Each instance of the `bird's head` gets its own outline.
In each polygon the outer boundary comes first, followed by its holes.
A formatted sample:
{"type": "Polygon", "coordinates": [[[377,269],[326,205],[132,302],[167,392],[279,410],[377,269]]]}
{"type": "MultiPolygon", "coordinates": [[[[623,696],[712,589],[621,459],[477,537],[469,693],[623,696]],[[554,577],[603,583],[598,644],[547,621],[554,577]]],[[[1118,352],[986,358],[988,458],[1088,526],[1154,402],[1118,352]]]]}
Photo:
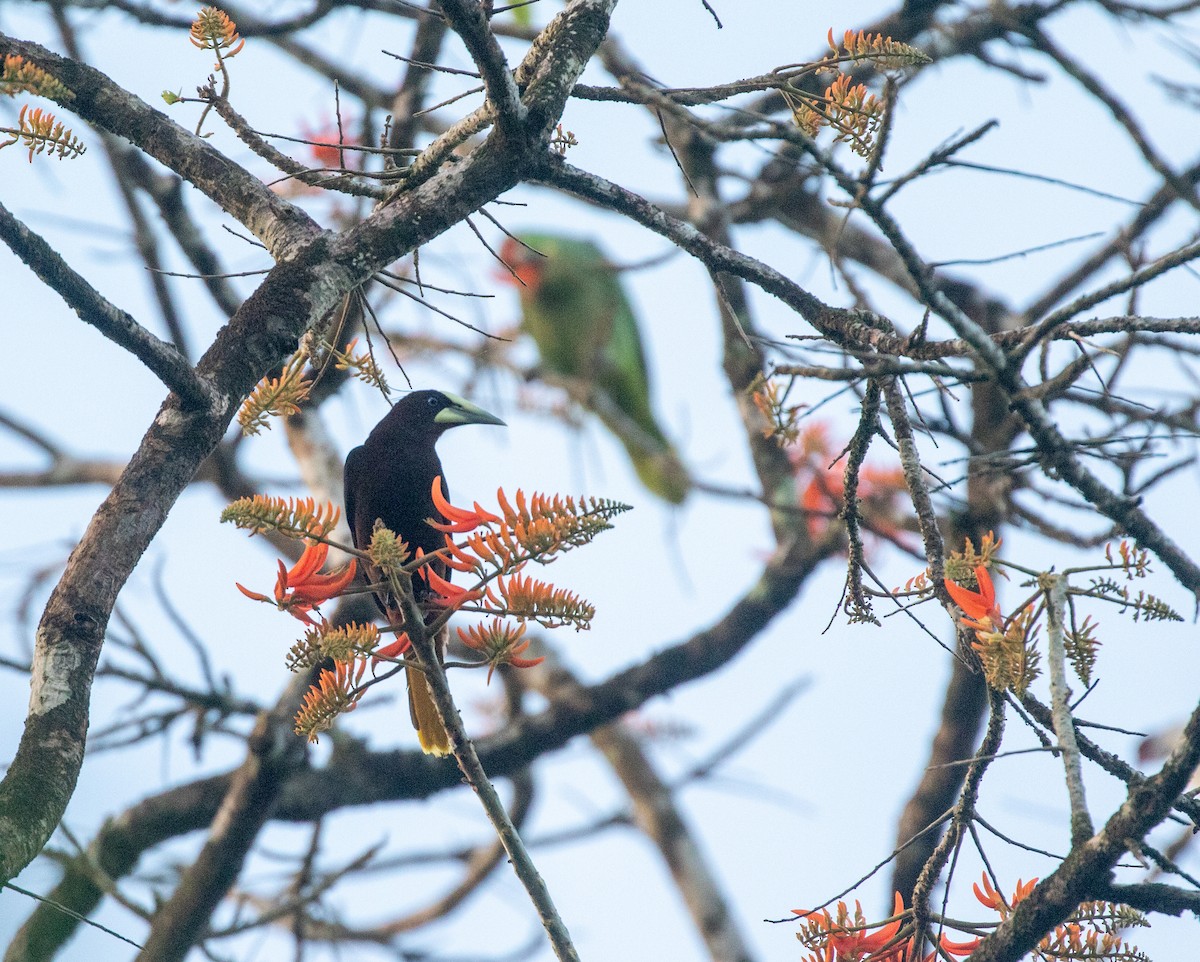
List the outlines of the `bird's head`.
{"type": "Polygon", "coordinates": [[[540,287],[547,262],[553,252],[538,244],[543,238],[529,236],[523,239],[524,243],[512,237],[505,238],[500,250],[500,256],[511,271],[502,268],[497,271],[497,277],[518,287],[522,299],[532,296],[540,287]]]}
{"type": "Polygon", "coordinates": [[[435,390],[418,390],[408,394],[395,405],[385,421],[403,425],[406,430],[416,433],[438,435],[450,428],[470,424],[506,425],[504,421],[462,397],[446,392],[435,390]]]}
{"type": "Polygon", "coordinates": [[[371,433],[371,438],[378,443],[389,444],[399,434],[412,438],[424,437],[436,441],[445,430],[462,425],[505,425],[497,416],[448,391],[413,391],[401,398],[371,433]]]}

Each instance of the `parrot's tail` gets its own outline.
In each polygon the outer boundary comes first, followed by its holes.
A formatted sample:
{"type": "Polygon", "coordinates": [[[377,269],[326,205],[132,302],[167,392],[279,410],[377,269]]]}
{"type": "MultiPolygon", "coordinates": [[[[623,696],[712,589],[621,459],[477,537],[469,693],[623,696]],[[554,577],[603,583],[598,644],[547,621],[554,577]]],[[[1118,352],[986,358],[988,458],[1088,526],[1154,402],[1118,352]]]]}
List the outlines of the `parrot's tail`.
{"type": "Polygon", "coordinates": [[[687,471],[677,453],[669,445],[661,452],[650,452],[641,447],[627,444],[626,447],[639,478],[648,489],[671,504],[681,504],[685,499],[691,486],[687,471]]]}
{"type": "Polygon", "coordinates": [[[605,392],[593,389],[587,403],[624,446],[642,483],[652,492],[673,504],[683,503],[690,489],[691,483],[686,467],[646,406],[632,412],[625,411],[605,392]]]}

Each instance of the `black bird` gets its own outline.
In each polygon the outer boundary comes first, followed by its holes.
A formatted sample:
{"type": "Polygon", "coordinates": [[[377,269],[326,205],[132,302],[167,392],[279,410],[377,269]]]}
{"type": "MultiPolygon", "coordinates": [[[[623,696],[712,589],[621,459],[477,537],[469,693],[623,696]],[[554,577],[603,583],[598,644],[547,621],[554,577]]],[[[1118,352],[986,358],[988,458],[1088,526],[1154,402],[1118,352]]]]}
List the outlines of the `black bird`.
{"type": "MultiPolygon", "coordinates": [[[[426,519],[446,521],[433,504],[431,493],[434,478],[442,477],[442,491],[449,500],[449,492],[435,444],[447,429],[466,424],[506,424],[500,419],[459,396],[434,390],[421,390],[410,393],[397,403],[371,432],[364,443],[350,452],[345,462],[344,487],[346,515],[355,547],[365,550],[370,543],[377,519],[409,545],[409,551],[431,553],[444,546],[444,535],[426,523],[426,519]]],[[[448,735],[438,715],[429,688],[420,669],[407,669],[411,718],[423,749],[427,754],[444,755],[450,752],[448,735]]],[[[376,605],[389,620],[400,620],[385,594],[376,594],[376,605]]],[[[434,561],[440,575],[449,578],[451,569],[434,561]]],[[[438,641],[439,654],[444,646],[445,634],[438,641]]],[[[367,572],[377,581],[378,572],[367,572]]]]}

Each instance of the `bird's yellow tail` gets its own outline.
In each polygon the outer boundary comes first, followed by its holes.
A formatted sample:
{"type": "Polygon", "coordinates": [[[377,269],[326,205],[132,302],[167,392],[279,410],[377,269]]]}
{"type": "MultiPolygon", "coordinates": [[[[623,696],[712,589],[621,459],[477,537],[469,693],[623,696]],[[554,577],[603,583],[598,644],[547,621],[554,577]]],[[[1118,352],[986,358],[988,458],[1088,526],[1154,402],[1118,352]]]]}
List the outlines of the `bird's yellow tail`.
{"type": "Polygon", "coordinates": [[[406,669],[408,686],[410,714],[413,724],[417,731],[420,744],[425,753],[436,756],[444,756],[450,754],[451,750],[448,733],[439,715],[433,700],[432,694],[423,671],[414,667],[410,667],[406,669]]]}

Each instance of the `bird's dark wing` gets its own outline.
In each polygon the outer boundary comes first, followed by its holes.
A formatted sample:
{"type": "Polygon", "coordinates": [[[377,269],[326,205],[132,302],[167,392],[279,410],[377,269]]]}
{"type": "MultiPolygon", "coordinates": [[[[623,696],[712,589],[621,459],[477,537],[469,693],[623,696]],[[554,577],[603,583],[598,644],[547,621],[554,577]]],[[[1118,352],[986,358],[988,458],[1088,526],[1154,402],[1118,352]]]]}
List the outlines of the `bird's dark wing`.
{"type": "Polygon", "coordinates": [[[344,497],[346,520],[350,530],[353,543],[356,548],[362,548],[358,541],[355,494],[360,485],[365,464],[366,453],[364,447],[360,446],[353,449],[347,457],[344,470],[344,497]]]}

